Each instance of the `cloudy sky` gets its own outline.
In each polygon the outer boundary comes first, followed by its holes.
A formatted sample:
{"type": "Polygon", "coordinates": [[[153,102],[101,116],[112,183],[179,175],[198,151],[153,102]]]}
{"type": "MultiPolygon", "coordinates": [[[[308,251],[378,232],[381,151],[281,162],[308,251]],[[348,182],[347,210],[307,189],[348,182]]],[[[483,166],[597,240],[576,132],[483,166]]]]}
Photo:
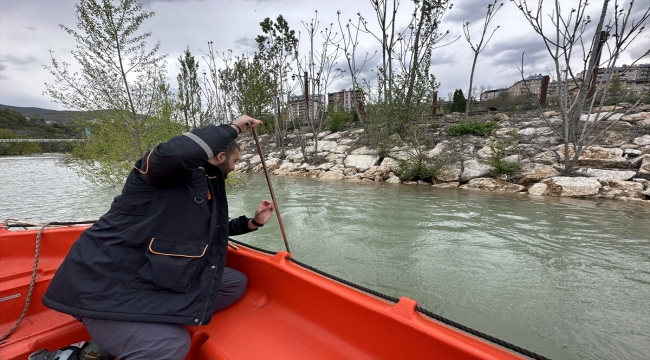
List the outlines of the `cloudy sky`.
{"type": "MultiPolygon", "coordinates": [[[[199,59],[201,51],[207,51],[207,41],[213,41],[216,50],[225,51],[232,49],[235,54],[252,53],[256,50],[255,37],[261,33],[259,23],[267,17],[274,19],[280,14],[284,16],[293,30],[302,30],[302,44],[306,42],[302,22],[309,22],[317,9],[322,29],[337,21],[336,12],[340,11],[342,20],[355,19],[358,12],[367,18],[371,27],[376,21],[369,0],[260,0],[256,1],[218,0],[143,0],[146,10],[154,11],[156,16],[143,22],[141,30],[153,32],[150,43],[161,42],[160,54],[167,54],[168,71],[172,87],[176,88],[177,60],[186,47],[199,59]]],[[[0,0],[0,103],[7,105],[62,109],[42,93],[46,83],[53,83],[53,79],[43,67],[50,62],[48,50],[52,50],[57,60],[71,61],[70,52],[76,47],[73,37],[58,27],[60,23],[73,28],[76,22],[75,0],[0,0]]],[[[496,15],[490,27],[500,26],[494,37],[478,60],[474,81],[475,86],[488,85],[493,88],[510,86],[518,80],[522,53],[526,53],[525,74],[548,73],[553,66],[539,36],[534,33],[514,4],[504,0],[503,8],[496,15]]],[[[444,96],[458,87],[467,90],[473,55],[468,44],[462,36],[458,41],[433,51],[432,72],[440,83],[439,96],[444,96]]],[[[453,39],[462,34],[462,23],[469,21],[474,38],[478,39],[489,0],[455,0],[453,8],[442,18],[441,31],[451,31],[446,39],[453,39]]],[[[647,30],[624,55],[618,64],[629,63],[631,58],[643,54],[650,46],[650,36],[647,30]]],[[[411,1],[402,0],[399,15],[398,26],[404,26],[410,18],[411,1]]],[[[374,52],[380,46],[371,36],[360,37],[361,52],[374,52]]],[[[594,18],[598,15],[602,2],[595,0],[587,12],[594,18]]],[[[351,85],[348,77],[332,85],[331,92],[351,85]]],[[[641,11],[648,0],[636,0],[636,10],[641,11]]],[[[366,68],[366,73],[381,60],[378,55],[366,68]]],[[[574,0],[562,0],[562,4],[568,11],[574,0]]],[[[205,64],[200,58],[200,69],[206,69],[205,64]]],[[[650,59],[646,58],[641,63],[647,63],[650,59]]]]}

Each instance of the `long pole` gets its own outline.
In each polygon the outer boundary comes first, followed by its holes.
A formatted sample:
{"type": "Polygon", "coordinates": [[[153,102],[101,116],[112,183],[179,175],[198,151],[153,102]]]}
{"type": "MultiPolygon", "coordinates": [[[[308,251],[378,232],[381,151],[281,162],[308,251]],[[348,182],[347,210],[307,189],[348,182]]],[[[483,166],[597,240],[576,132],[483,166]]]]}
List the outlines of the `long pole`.
{"type": "Polygon", "coordinates": [[[267,182],[275,209],[279,225],[284,242],[287,252],[291,254],[288,243],[281,218],[279,210],[272,186],[268,172],[258,138],[255,127],[251,129],[255,142],[261,161],[266,178],[267,182]]]}

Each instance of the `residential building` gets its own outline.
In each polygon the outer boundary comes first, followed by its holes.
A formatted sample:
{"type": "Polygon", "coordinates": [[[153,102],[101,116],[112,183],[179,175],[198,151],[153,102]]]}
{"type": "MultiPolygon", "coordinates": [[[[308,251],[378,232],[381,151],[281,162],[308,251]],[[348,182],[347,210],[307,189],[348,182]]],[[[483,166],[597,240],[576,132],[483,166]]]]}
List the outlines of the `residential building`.
{"type": "Polygon", "coordinates": [[[501,89],[496,89],[484,91],[480,96],[480,101],[484,101],[493,100],[504,97],[508,96],[508,88],[499,88],[501,89]]]}
{"type": "Polygon", "coordinates": [[[338,92],[328,93],[328,105],[340,104],[345,110],[349,112],[356,108],[357,104],[363,102],[363,97],[361,92],[356,90],[346,90],[344,89],[338,92]]]}
{"type": "Polygon", "coordinates": [[[524,95],[528,95],[529,92],[535,95],[539,95],[541,92],[541,88],[542,80],[544,76],[541,74],[533,74],[535,75],[530,75],[526,78],[517,82],[508,88],[508,94],[513,97],[524,95]]]}
{"type": "MultiPolygon", "coordinates": [[[[304,95],[289,95],[289,101],[290,119],[295,120],[301,119],[306,122],[305,114],[305,110],[306,104],[304,95]]],[[[310,119],[314,119],[319,117],[320,115],[319,111],[324,113],[325,109],[323,98],[324,98],[322,94],[317,94],[315,95],[310,95],[309,100],[310,110],[309,108],[310,119]]]]}

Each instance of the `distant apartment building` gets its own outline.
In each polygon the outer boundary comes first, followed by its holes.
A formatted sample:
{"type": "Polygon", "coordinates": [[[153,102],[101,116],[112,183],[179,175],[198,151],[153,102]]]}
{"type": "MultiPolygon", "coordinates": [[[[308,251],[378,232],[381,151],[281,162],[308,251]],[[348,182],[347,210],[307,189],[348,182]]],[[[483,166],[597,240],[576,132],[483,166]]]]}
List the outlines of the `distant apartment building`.
{"type": "Polygon", "coordinates": [[[509,96],[516,97],[516,96],[525,95],[529,94],[529,92],[535,95],[539,95],[541,92],[541,86],[544,75],[540,74],[534,74],[522,80],[518,81],[514,84],[508,88],[508,92],[509,96]]]}
{"type": "Polygon", "coordinates": [[[328,93],[328,105],[332,105],[339,104],[344,109],[349,112],[356,108],[357,104],[363,101],[363,97],[360,91],[354,90],[345,90],[345,89],[338,92],[328,93]]]}
{"type": "MultiPolygon", "coordinates": [[[[306,121],[306,104],[304,95],[289,95],[289,111],[290,119],[295,120],[301,120],[306,121]]],[[[316,95],[311,95],[309,98],[309,109],[310,119],[314,119],[319,117],[320,115],[319,111],[324,113],[325,109],[323,99],[323,95],[318,94],[316,95]]]]}
{"type": "Polygon", "coordinates": [[[499,88],[501,89],[496,89],[484,91],[480,96],[480,101],[484,101],[493,100],[500,98],[502,98],[508,96],[508,88],[499,88]]]}
{"type": "MultiPolygon", "coordinates": [[[[597,79],[600,87],[605,86],[605,84],[611,75],[613,79],[619,78],[621,85],[621,91],[623,95],[638,95],[650,89],[650,64],[640,64],[631,66],[625,65],[611,69],[603,68],[598,68],[597,79]]],[[[577,78],[581,79],[584,78],[584,71],[577,74],[577,78]]]]}

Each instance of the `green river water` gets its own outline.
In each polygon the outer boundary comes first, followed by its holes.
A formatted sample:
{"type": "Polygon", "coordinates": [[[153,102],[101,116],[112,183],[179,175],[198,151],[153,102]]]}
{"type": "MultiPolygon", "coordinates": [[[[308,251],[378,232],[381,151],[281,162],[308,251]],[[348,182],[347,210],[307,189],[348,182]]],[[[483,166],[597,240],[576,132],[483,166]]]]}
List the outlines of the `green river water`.
{"type": "MultiPolygon", "coordinates": [[[[327,181],[272,176],[272,180],[292,253],[296,259],[337,276],[395,297],[408,296],[418,301],[421,306],[450,319],[546,356],[559,359],[650,359],[650,206],[633,202],[560,198],[488,193],[369,182],[327,181]]],[[[61,156],[36,156],[32,157],[0,157],[0,219],[13,218],[32,221],[78,220],[102,216],[120,189],[93,187],[64,166],[57,165],[61,156]]],[[[270,198],[264,176],[251,173],[247,186],[229,190],[230,216],[250,215],[261,199],[270,198]]],[[[284,249],[277,221],[272,221],[261,230],[237,239],[270,250],[284,249]]]]}

